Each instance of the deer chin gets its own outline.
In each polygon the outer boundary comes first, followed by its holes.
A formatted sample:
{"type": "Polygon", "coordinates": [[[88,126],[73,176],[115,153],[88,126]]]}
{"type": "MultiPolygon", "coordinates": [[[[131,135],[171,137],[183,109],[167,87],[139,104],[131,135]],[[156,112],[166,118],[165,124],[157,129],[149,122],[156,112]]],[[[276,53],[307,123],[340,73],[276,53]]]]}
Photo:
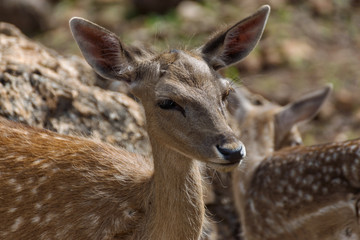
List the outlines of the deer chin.
{"type": "Polygon", "coordinates": [[[224,160],[221,161],[223,162],[218,162],[219,160],[215,161],[217,162],[211,161],[207,162],[207,166],[208,166],[215,170],[222,172],[229,172],[237,168],[238,167],[241,160],[231,162],[224,160]]]}

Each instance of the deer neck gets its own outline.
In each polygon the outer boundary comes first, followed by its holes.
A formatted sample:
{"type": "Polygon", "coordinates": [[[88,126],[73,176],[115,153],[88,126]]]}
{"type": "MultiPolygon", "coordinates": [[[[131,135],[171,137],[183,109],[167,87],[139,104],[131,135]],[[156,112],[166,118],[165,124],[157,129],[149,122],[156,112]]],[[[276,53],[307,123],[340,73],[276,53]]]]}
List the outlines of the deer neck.
{"type": "Polygon", "coordinates": [[[199,163],[163,145],[160,146],[151,140],[154,160],[153,193],[151,214],[152,216],[149,224],[151,233],[149,239],[199,239],[202,229],[205,211],[202,193],[202,183],[199,163]]]}

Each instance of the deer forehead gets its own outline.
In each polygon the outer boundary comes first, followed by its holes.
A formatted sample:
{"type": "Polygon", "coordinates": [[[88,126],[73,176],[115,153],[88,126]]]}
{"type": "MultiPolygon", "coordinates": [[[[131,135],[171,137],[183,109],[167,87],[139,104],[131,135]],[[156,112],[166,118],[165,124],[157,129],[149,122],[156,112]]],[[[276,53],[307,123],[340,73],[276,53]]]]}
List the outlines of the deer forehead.
{"type": "Polygon", "coordinates": [[[194,53],[182,51],[176,52],[177,58],[169,67],[169,71],[173,77],[177,78],[177,80],[181,81],[193,86],[201,86],[210,82],[208,81],[212,81],[216,80],[216,84],[222,83],[221,82],[217,73],[209,67],[209,65],[199,56],[194,53]]]}
{"type": "Polygon", "coordinates": [[[195,74],[204,75],[213,75],[213,73],[207,63],[200,57],[190,52],[189,53],[181,52],[180,51],[181,60],[186,63],[188,63],[190,68],[195,74]]]}
{"type": "Polygon", "coordinates": [[[164,53],[159,59],[162,70],[165,74],[160,79],[157,83],[156,90],[156,95],[159,97],[190,98],[197,98],[204,93],[212,98],[217,99],[222,95],[220,94],[231,86],[228,81],[220,78],[216,72],[210,68],[206,62],[200,57],[192,53],[175,50],[177,52],[164,53]]]}

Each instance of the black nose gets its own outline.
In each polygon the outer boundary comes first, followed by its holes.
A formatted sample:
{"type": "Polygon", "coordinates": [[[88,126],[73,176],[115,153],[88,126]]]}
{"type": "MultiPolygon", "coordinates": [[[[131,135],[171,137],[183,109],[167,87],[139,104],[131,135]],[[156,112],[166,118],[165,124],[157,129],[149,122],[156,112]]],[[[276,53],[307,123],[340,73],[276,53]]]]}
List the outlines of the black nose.
{"type": "Polygon", "coordinates": [[[235,148],[228,148],[221,146],[218,145],[216,146],[219,152],[223,155],[224,159],[225,159],[229,161],[237,161],[242,159],[246,156],[246,152],[245,148],[242,144],[235,148]]]}

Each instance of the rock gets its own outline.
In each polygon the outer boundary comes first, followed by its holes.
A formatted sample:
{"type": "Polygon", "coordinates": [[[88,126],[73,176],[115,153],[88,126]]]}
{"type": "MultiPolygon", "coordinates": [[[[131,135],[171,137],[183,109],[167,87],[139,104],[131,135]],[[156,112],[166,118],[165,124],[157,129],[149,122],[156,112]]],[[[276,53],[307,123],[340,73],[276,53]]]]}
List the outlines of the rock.
{"type": "Polygon", "coordinates": [[[95,137],[130,150],[146,155],[150,154],[150,148],[146,132],[144,128],[145,124],[142,107],[132,99],[124,94],[112,91],[107,91],[96,86],[96,78],[91,69],[83,59],[75,56],[65,57],[36,43],[29,40],[14,26],[6,23],[0,23],[0,115],[13,120],[42,128],[46,128],[64,134],[71,134],[95,137]]]}
{"type": "Polygon", "coordinates": [[[10,22],[18,27],[25,33],[28,35],[32,35],[38,32],[42,32],[49,29],[51,26],[51,6],[47,0],[0,0],[0,21],[10,22]]]}

